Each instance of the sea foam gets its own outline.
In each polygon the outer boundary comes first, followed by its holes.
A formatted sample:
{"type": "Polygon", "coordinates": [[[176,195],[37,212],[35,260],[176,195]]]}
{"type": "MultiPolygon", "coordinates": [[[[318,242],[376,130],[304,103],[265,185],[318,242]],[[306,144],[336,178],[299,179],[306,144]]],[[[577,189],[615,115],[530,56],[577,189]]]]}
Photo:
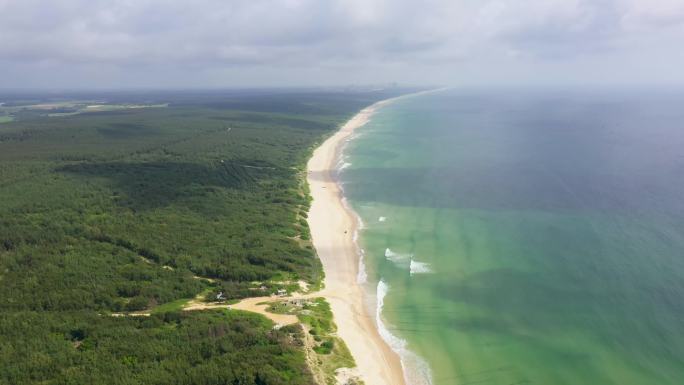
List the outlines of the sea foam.
{"type": "Polygon", "coordinates": [[[408,385],[432,385],[432,375],[428,363],[419,356],[408,349],[406,340],[400,338],[393,334],[386,326],[382,318],[382,311],[384,307],[384,300],[389,290],[389,286],[382,280],[379,280],[377,289],[376,321],[379,333],[383,339],[390,347],[395,352],[399,355],[404,375],[405,380],[408,385]]]}
{"type": "Polygon", "coordinates": [[[367,279],[367,275],[365,261],[365,249],[361,248],[358,242],[359,230],[364,225],[360,221],[360,217],[357,215],[359,222],[357,229],[354,230],[352,238],[353,243],[355,248],[357,252],[358,260],[358,266],[357,281],[360,285],[366,283],[367,279]]]}
{"type": "Polygon", "coordinates": [[[362,284],[366,283],[367,279],[367,275],[365,263],[365,250],[357,246],[359,260],[358,263],[357,283],[362,284]]]}
{"type": "Polygon", "coordinates": [[[412,259],[411,259],[409,264],[410,274],[411,275],[417,274],[432,273],[432,270],[430,264],[423,262],[419,262],[412,259]]]}
{"type": "Polygon", "coordinates": [[[387,218],[383,216],[380,216],[378,219],[379,222],[385,222],[387,218]]]}
{"type": "Polygon", "coordinates": [[[395,264],[408,266],[407,262],[408,263],[412,257],[411,255],[397,253],[393,251],[389,248],[386,248],[384,255],[386,259],[395,263],[395,264]]]}

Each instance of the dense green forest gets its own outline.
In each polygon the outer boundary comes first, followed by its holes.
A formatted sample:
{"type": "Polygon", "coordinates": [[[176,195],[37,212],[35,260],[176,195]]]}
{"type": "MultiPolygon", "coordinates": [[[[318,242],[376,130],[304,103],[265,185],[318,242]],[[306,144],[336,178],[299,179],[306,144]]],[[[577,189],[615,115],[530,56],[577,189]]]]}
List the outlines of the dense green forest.
{"type": "Polygon", "coordinates": [[[310,244],[305,218],[309,200],[304,175],[305,162],[314,146],[352,114],[372,102],[398,94],[400,90],[361,92],[295,90],[69,95],[74,100],[106,99],[114,108],[89,112],[84,102],[73,108],[61,102],[48,109],[43,105],[55,102],[30,95],[4,96],[13,120],[0,124],[0,360],[0,384],[308,384],[313,381],[303,358],[299,326],[273,330],[269,320],[254,315],[229,311],[153,312],[157,306],[207,293],[224,292],[229,299],[250,296],[255,286],[303,280],[315,285],[322,279],[321,267],[310,244]],[[152,309],[151,317],[113,317],[112,313],[152,309]],[[156,108],[119,108],[114,103],[164,105],[156,108]]]}

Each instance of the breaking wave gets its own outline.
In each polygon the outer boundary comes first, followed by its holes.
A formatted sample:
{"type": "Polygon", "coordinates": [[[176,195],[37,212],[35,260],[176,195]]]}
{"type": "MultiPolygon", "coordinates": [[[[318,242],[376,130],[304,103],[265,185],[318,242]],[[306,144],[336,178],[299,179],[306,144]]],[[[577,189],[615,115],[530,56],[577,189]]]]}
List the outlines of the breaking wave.
{"type": "Polygon", "coordinates": [[[384,300],[389,290],[389,286],[384,281],[380,280],[377,287],[376,321],[379,333],[392,350],[399,355],[406,382],[409,385],[432,385],[432,376],[431,371],[427,362],[407,348],[407,342],[393,334],[386,326],[382,318],[382,311],[384,307],[384,300]]]}
{"type": "Polygon", "coordinates": [[[388,248],[386,248],[384,255],[386,259],[392,262],[401,267],[408,267],[411,259],[413,255],[404,254],[400,254],[395,252],[388,248]]]}
{"type": "Polygon", "coordinates": [[[361,284],[363,284],[367,282],[367,275],[365,263],[365,250],[357,246],[359,260],[358,258],[358,265],[357,282],[361,284]]]}
{"type": "Polygon", "coordinates": [[[432,273],[432,270],[430,264],[422,262],[414,261],[416,260],[411,259],[409,264],[410,274],[411,275],[417,274],[432,273]]]}
{"type": "Polygon", "coordinates": [[[393,251],[389,248],[386,248],[384,255],[387,260],[393,262],[398,268],[408,269],[411,276],[415,274],[424,274],[433,272],[429,263],[416,261],[412,254],[401,254],[393,251]]]}

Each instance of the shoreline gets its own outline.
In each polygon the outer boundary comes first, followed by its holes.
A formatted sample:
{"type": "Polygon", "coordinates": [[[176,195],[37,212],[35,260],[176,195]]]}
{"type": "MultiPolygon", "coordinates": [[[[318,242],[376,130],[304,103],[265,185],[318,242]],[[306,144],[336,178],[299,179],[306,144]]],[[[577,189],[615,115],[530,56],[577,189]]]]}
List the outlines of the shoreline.
{"type": "Polygon", "coordinates": [[[377,110],[402,96],[377,102],[361,110],[316,149],[307,164],[307,180],[313,200],[308,215],[308,220],[313,244],[320,259],[325,273],[325,287],[320,294],[330,303],[338,330],[338,335],[346,344],[355,360],[360,378],[368,385],[406,385],[401,357],[387,343],[380,333],[375,321],[375,314],[370,313],[367,304],[367,293],[358,279],[360,269],[358,249],[355,240],[355,235],[358,229],[358,217],[344,201],[343,193],[337,179],[338,163],[345,144],[355,130],[366,124],[377,110]]]}

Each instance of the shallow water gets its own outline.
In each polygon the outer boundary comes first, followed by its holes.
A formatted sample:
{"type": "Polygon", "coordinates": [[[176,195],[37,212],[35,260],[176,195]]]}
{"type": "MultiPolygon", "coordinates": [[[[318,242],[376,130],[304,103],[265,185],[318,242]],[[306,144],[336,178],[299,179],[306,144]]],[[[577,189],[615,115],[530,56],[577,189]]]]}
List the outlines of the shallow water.
{"type": "Polygon", "coordinates": [[[359,238],[364,249],[369,283],[374,289],[381,280],[382,317],[389,332],[419,357],[406,357],[414,378],[428,378],[422,359],[428,364],[433,384],[681,384],[684,378],[684,108],[684,94],[655,90],[577,91],[546,91],[494,90],[490,91],[450,91],[405,98],[380,110],[345,150],[345,167],[341,175],[347,197],[366,225],[359,238]]]}

